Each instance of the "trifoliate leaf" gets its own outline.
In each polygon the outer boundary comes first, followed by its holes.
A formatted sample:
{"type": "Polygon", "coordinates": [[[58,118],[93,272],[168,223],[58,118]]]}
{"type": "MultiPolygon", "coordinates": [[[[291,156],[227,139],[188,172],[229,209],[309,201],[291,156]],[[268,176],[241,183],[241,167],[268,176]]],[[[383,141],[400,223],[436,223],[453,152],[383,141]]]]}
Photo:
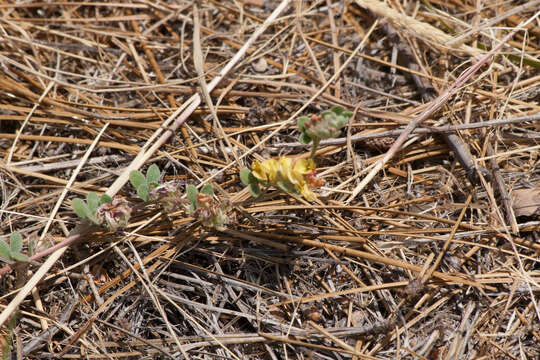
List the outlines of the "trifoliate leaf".
{"type": "Polygon", "coordinates": [[[147,183],[146,179],[142,173],[136,170],[132,171],[131,170],[130,176],[129,176],[131,184],[137,189],[142,185],[147,183]]]}
{"type": "Polygon", "coordinates": [[[213,188],[210,184],[206,184],[201,188],[200,193],[206,194],[212,196],[213,196],[214,193],[213,188]]]}
{"type": "Polygon", "coordinates": [[[142,184],[138,187],[137,188],[137,193],[140,198],[144,201],[146,202],[148,201],[149,191],[149,187],[147,183],[145,182],[146,183],[142,184]]]}
{"type": "Polygon", "coordinates": [[[153,184],[157,184],[159,183],[160,175],[160,171],[157,165],[156,164],[152,164],[149,168],[146,174],[146,179],[148,184],[153,183],[153,184]]]}
{"type": "Polygon", "coordinates": [[[20,252],[23,246],[23,240],[21,235],[19,232],[15,232],[11,234],[10,239],[10,249],[12,253],[16,253],[20,252]]]}
{"type": "Polygon", "coordinates": [[[100,204],[100,200],[98,195],[97,194],[93,192],[89,192],[87,195],[87,203],[90,210],[92,214],[96,211],[100,204]]]}
{"type": "Polygon", "coordinates": [[[0,257],[7,259],[10,259],[11,257],[11,251],[10,247],[5,241],[1,240],[0,241],[0,257]]]}
{"type": "Polygon", "coordinates": [[[331,120],[332,119],[337,115],[331,111],[324,111],[321,113],[321,117],[324,119],[327,119],[329,116],[331,120]]]}
{"type": "Polygon", "coordinates": [[[11,254],[11,258],[14,260],[22,262],[27,262],[30,260],[28,256],[18,252],[11,254]]]}
{"type": "Polygon", "coordinates": [[[74,199],[73,202],[73,207],[78,216],[82,218],[83,219],[87,218],[88,219],[97,225],[100,225],[100,222],[98,221],[94,215],[94,212],[92,212],[86,202],[85,202],[81,199],[74,199]],[[81,216],[79,212],[83,214],[81,216]]]}
{"type": "Polygon", "coordinates": [[[195,208],[197,205],[197,190],[195,186],[193,185],[188,185],[186,189],[186,194],[187,198],[195,208]]]}

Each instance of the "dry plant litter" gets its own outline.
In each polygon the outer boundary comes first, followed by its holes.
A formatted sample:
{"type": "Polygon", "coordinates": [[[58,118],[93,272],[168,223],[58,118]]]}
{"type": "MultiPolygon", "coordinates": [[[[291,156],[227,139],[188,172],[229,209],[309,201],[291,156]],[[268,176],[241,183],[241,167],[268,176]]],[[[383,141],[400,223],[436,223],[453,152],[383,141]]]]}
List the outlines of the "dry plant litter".
{"type": "Polygon", "coordinates": [[[540,116],[540,1],[471,1],[284,0],[178,1],[172,2],[3,2],[0,6],[0,235],[0,341],[3,359],[496,359],[540,359],[540,168],[539,164],[540,116]],[[325,117],[330,109],[336,113],[340,121],[325,117]]]}

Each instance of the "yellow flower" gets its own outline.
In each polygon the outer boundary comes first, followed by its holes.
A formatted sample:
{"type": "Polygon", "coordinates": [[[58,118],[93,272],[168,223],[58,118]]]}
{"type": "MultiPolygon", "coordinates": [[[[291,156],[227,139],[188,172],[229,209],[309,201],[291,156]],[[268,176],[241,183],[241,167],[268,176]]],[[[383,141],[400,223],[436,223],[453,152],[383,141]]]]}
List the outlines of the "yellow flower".
{"type": "Polygon", "coordinates": [[[260,181],[265,184],[268,183],[274,183],[277,181],[278,173],[278,162],[273,159],[269,159],[262,162],[256,161],[258,160],[253,161],[252,166],[252,174],[260,181]]]}
{"type": "Polygon", "coordinates": [[[309,201],[315,200],[316,196],[311,190],[312,187],[317,187],[322,185],[322,180],[315,179],[315,162],[311,159],[293,159],[289,157],[281,157],[277,160],[271,159],[260,162],[255,160],[252,164],[252,173],[259,181],[265,185],[271,185],[278,186],[284,190],[289,189],[294,193],[300,194],[309,201]]]}
{"type": "Polygon", "coordinates": [[[312,192],[307,183],[305,183],[300,186],[297,186],[297,189],[304,198],[309,201],[313,201],[316,199],[316,195],[312,192]]]}
{"type": "Polygon", "coordinates": [[[290,158],[286,157],[281,157],[279,160],[279,168],[281,176],[283,181],[287,181],[295,185],[302,184],[306,181],[305,176],[311,172],[315,169],[315,165],[312,159],[300,159],[294,160],[290,158]]]}

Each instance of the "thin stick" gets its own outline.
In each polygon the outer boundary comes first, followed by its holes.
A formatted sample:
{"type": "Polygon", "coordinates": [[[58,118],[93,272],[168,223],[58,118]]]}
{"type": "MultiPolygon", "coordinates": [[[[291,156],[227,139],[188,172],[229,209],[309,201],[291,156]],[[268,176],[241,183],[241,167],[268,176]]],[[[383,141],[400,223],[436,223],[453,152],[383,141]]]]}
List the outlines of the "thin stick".
{"type": "MultiPolygon", "coordinates": [[[[493,180],[498,188],[500,199],[503,204],[505,209],[505,213],[508,224],[512,228],[512,233],[516,235],[519,233],[519,229],[513,208],[512,208],[509,196],[504,180],[502,176],[496,158],[490,158],[490,164],[493,176],[493,180]]],[[[492,156],[496,154],[495,151],[489,142],[487,145],[487,155],[492,156]]]]}
{"type": "Polygon", "coordinates": [[[440,264],[454,237],[455,233],[456,233],[469,206],[472,199],[472,194],[469,195],[455,224],[447,238],[436,260],[432,266],[428,270],[423,277],[422,282],[424,284],[428,281],[440,264]]]}
{"type": "Polygon", "coordinates": [[[44,98],[52,88],[55,83],[51,81],[47,86],[40,97],[36,102],[30,111],[27,115],[22,125],[18,130],[15,138],[12,144],[6,161],[6,165],[10,165],[13,154],[16,148],[16,145],[20,136],[23,132],[23,130],[38,107],[41,103],[44,98]]]}

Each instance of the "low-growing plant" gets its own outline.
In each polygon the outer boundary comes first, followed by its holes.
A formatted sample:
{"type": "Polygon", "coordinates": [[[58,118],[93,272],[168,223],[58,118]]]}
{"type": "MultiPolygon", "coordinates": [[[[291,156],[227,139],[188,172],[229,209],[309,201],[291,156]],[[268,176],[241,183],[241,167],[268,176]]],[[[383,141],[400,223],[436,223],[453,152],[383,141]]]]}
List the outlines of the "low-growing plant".
{"type": "Polygon", "coordinates": [[[130,174],[130,182],[135,187],[140,198],[146,202],[151,201],[159,203],[163,208],[167,212],[180,209],[181,205],[185,203],[185,199],[182,199],[182,192],[180,188],[181,182],[177,181],[171,181],[160,184],[161,173],[157,165],[154,164],[149,167],[145,177],[140,171],[132,171],[130,174]]]}
{"type": "Polygon", "coordinates": [[[311,153],[311,157],[314,157],[317,148],[321,139],[336,137],[348,121],[353,114],[352,112],[345,111],[342,106],[334,106],[329,110],[324,111],[318,115],[315,114],[310,117],[304,116],[299,117],[297,124],[301,134],[299,138],[299,143],[308,144],[313,141],[313,145],[311,153]]]}
{"type": "Polygon", "coordinates": [[[219,231],[224,231],[231,220],[228,214],[232,207],[227,203],[218,201],[214,196],[214,192],[212,186],[206,183],[201,189],[199,193],[194,185],[188,185],[186,189],[186,196],[190,203],[188,210],[191,215],[202,223],[206,227],[214,228],[219,231]]]}
{"type": "Polygon", "coordinates": [[[15,230],[10,236],[10,241],[9,245],[4,241],[0,239],[0,257],[4,258],[11,261],[22,262],[29,262],[29,257],[21,252],[23,245],[23,240],[21,234],[15,230]]]}

